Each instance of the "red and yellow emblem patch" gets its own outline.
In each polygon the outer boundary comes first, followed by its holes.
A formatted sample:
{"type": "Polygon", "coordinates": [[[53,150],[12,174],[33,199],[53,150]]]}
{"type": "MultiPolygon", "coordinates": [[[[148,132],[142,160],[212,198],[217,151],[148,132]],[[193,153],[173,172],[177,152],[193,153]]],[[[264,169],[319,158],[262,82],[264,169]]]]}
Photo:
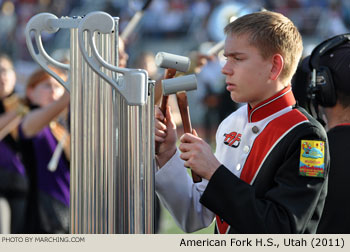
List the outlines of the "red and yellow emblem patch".
{"type": "Polygon", "coordinates": [[[299,174],[303,176],[314,177],[324,177],[325,166],[324,165],[324,142],[322,141],[306,140],[302,140],[301,143],[300,164],[299,169],[299,174]]]}

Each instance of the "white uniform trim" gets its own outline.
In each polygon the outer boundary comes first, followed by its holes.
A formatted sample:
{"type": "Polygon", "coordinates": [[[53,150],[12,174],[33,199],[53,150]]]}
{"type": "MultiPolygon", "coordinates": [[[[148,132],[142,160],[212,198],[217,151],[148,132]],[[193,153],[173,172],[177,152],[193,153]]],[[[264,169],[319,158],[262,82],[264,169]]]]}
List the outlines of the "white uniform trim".
{"type": "Polygon", "coordinates": [[[254,144],[255,140],[263,131],[268,124],[270,122],[276,118],[292,110],[292,107],[287,107],[268,117],[264,119],[257,122],[251,123],[247,122],[248,113],[247,104],[237,110],[234,114],[232,114],[221,123],[218,129],[216,137],[217,148],[216,149],[215,155],[220,162],[224,165],[235,175],[239,178],[246,161],[249,155],[251,148],[254,144]],[[241,141],[240,145],[236,148],[230,148],[223,143],[224,138],[224,134],[232,131],[234,131],[242,133],[241,141]],[[253,127],[259,127],[259,132],[255,134],[252,130],[253,127]],[[250,148],[249,152],[245,152],[244,149],[245,145],[250,148]],[[237,170],[236,167],[240,165],[241,169],[237,170]]]}
{"type": "Polygon", "coordinates": [[[258,107],[254,108],[250,114],[249,121],[250,122],[252,121],[252,117],[254,112],[265,106],[266,106],[271,103],[282,97],[290,92],[292,92],[291,89],[289,90],[288,91],[273,99],[272,100],[265,103],[258,107]]]}

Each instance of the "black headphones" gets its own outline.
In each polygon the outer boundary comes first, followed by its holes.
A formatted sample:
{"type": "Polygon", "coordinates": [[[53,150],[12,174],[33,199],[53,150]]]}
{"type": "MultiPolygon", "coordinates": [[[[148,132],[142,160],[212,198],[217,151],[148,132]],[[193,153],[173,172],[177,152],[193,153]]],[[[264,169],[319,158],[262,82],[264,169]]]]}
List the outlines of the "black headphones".
{"type": "Polygon", "coordinates": [[[309,66],[311,70],[311,81],[308,88],[308,96],[319,105],[326,107],[332,107],[336,104],[337,98],[334,84],[331,72],[327,66],[323,66],[319,64],[321,56],[340,45],[350,41],[350,33],[345,34],[341,34],[326,40],[321,43],[315,47],[310,56],[309,62],[309,66]]]}

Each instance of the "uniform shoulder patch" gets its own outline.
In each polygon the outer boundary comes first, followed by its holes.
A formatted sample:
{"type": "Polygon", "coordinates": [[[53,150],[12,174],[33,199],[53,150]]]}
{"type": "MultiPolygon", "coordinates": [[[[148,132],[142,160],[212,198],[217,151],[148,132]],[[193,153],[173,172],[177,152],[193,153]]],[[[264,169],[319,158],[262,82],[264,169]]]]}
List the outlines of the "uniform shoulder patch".
{"type": "Polygon", "coordinates": [[[302,140],[301,143],[301,150],[300,157],[299,174],[302,176],[315,177],[319,177],[323,178],[325,174],[324,156],[324,152],[325,146],[323,141],[307,140],[302,140]]]}

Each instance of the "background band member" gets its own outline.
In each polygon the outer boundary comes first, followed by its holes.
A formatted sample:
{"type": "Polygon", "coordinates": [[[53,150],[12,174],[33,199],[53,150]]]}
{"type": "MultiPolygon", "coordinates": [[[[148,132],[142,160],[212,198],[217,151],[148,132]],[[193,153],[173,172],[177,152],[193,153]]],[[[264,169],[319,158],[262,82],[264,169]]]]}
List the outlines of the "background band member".
{"type": "Polygon", "coordinates": [[[63,144],[63,151],[55,170],[49,170],[48,166],[57,145],[64,136],[68,134],[60,122],[59,115],[67,109],[69,102],[69,95],[59,83],[43,70],[38,70],[30,76],[29,80],[26,87],[26,97],[31,110],[24,118],[19,128],[23,157],[24,162],[30,179],[30,185],[29,204],[27,222],[28,233],[69,233],[69,202],[70,194],[69,189],[70,177],[69,160],[70,156],[69,141],[69,136],[63,144]]]}

